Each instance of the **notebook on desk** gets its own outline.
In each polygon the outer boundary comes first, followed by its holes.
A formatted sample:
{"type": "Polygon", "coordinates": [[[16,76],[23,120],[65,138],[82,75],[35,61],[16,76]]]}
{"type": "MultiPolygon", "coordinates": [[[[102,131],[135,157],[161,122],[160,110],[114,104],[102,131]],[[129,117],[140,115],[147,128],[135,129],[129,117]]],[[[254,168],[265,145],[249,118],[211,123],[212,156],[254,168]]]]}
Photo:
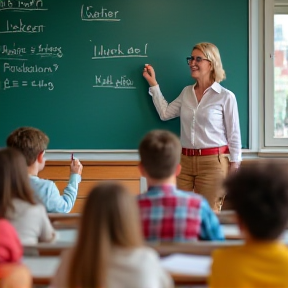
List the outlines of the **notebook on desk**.
{"type": "Polygon", "coordinates": [[[208,276],[210,272],[210,267],[212,262],[212,258],[209,256],[190,255],[184,254],[173,254],[168,256],[161,259],[161,264],[164,269],[170,273],[175,274],[187,275],[192,276],[201,276],[208,277],[208,276]]]}

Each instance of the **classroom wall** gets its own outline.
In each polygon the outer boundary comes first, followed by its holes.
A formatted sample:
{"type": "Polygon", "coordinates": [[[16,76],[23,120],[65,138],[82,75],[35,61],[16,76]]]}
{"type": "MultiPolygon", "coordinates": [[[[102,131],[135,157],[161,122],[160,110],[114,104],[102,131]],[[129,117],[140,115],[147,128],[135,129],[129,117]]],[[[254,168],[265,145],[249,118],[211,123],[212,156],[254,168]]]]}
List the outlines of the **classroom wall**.
{"type": "MultiPolygon", "coordinates": [[[[141,177],[138,168],[138,161],[80,161],[83,165],[82,181],[79,185],[79,189],[75,205],[70,213],[77,213],[81,212],[81,209],[89,192],[93,186],[104,181],[114,180],[119,181],[127,187],[131,192],[131,193],[136,195],[140,193],[141,189],[141,177]]],[[[45,169],[39,173],[39,177],[54,180],[61,194],[67,185],[70,173],[70,161],[47,161],[45,169]]]]}

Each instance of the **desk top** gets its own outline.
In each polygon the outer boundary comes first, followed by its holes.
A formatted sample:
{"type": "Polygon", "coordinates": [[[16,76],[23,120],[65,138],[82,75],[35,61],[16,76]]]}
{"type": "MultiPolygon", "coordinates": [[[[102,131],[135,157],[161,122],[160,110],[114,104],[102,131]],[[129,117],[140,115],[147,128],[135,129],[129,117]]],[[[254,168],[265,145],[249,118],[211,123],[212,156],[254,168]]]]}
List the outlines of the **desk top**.
{"type": "MultiPolygon", "coordinates": [[[[77,234],[77,229],[57,229],[56,232],[56,242],[72,243],[76,240],[77,234]]],[[[243,239],[243,238],[240,233],[238,226],[237,226],[233,224],[225,224],[220,226],[222,227],[226,239],[243,239]]],[[[288,239],[288,233],[286,233],[287,235],[287,241],[288,239]]]]}
{"type": "MultiPolygon", "coordinates": [[[[162,267],[170,274],[173,279],[175,283],[206,283],[209,272],[211,261],[211,257],[209,256],[183,255],[185,254],[173,254],[160,260],[162,267]]],[[[23,259],[23,263],[29,268],[32,274],[34,284],[42,284],[46,285],[50,283],[52,278],[55,273],[60,262],[60,257],[51,256],[47,257],[31,256],[25,256],[23,259]]]]}

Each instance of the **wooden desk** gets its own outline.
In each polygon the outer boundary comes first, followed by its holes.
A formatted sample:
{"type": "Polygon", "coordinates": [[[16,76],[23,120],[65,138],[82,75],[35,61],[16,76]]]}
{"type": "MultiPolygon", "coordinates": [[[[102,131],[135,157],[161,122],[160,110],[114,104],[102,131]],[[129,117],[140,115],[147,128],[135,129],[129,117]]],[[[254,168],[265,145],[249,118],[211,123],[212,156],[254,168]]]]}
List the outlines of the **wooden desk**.
{"type": "MultiPolygon", "coordinates": [[[[52,224],[57,228],[63,228],[67,227],[70,228],[77,227],[78,224],[81,216],[81,213],[48,213],[48,216],[52,224]]],[[[228,211],[223,211],[216,214],[221,224],[236,224],[236,219],[235,212],[231,210],[226,210],[228,211]]]]}
{"type": "Polygon", "coordinates": [[[55,229],[68,228],[78,228],[78,227],[80,220],[81,214],[79,213],[48,213],[48,218],[49,216],[50,221],[55,229]]]}
{"type": "MultiPolygon", "coordinates": [[[[29,257],[25,256],[23,259],[23,263],[30,269],[33,279],[33,285],[49,285],[53,276],[55,273],[60,262],[60,257],[46,257],[48,256],[42,257],[29,257]]],[[[186,284],[202,284],[206,283],[208,275],[208,270],[207,272],[201,273],[201,275],[186,274],[182,275],[178,273],[170,273],[170,274],[174,281],[175,285],[186,284]]]]}
{"type": "MultiPolygon", "coordinates": [[[[162,257],[173,254],[177,253],[197,255],[210,255],[216,249],[235,246],[244,244],[244,242],[240,240],[237,241],[233,240],[228,240],[224,241],[199,241],[191,243],[173,244],[146,244],[153,249],[162,257]]],[[[59,256],[63,250],[73,247],[73,242],[56,242],[52,243],[41,243],[34,245],[24,245],[24,255],[29,256],[37,255],[46,256],[59,256]]]]}
{"type": "MultiPolygon", "coordinates": [[[[220,248],[230,247],[243,244],[243,241],[217,241],[213,242],[209,241],[198,241],[198,242],[179,244],[175,244],[147,245],[157,251],[161,258],[162,266],[170,273],[176,285],[189,284],[201,284],[206,283],[208,272],[208,266],[211,260],[210,256],[213,250],[220,248]],[[192,258],[191,273],[189,264],[185,265],[184,264],[185,270],[181,275],[181,269],[168,269],[171,265],[166,266],[169,259],[164,257],[169,256],[176,256],[180,254],[185,256],[188,256],[190,263],[192,258]],[[193,261],[197,263],[199,256],[205,258],[207,263],[203,271],[197,271],[197,265],[192,265],[193,261]]],[[[60,258],[59,256],[63,250],[70,248],[74,244],[66,242],[61,243],[43,243],[24,247],[24,251],[32,248],[37,249],[40,255],[45,255],[47,256],[24,256],[23,263],[28,266],[32,273],[34,284],[45,285],[49,284],[51,278],[54,274],[59,264],[60,258]],[[47,255],[55,255],[48,257],[47,255]]]]}
{"type": "Polygon", "coordinates": [[[81,214],[79,213],[48,213],[48,216],[51,222],[54,223],[52,222],[57,221],[74,220],[78,220],[80,218],[81,214]]]}
{"type": "MultiPolygon", "coordinates": [[[[76,240],[77,234],[77,229],[75,228],[70,228],[64,229],[60,228],[62,229],[56,229],[57,234],[56,237],[56,242],[65,242],[72,243],[76,240]]],[[[240,235],[240,232],[238,226],[234,224],[225,224],[221,225],[222,228],[225,236],[227,240],[240,240],[244,238],[240,235]]],[[[288,234],[287,237],[288,239],[288,234]]]]}
{"type": "MultiPolygon", "coordinates": [[[[222,228],[225,236],[226,240],[243,240],[243,235],[241,235],[240,231],[237,225],[231,224],[224,224],[226,225],[221,225],[222,228]]],[[[283,234],[282,233],[281,240],[286,244],[288,244],[288,229],[286,229],[283,234]]]]}
{"type": "Polygon", "coordinates": [[[236,220],[236,216],[235,211],[231,210],[226,210],[219,212],[216,213],[217,218],[218,217],[220,224],[237,224],[236,220]]]}
{"type": "Polygon", "coordinates": [[[190,255],[211,255],[212,252],[216,249],[222,248],[242,245],[244,242],[241,240],[236,241],[234,240],[227,240],[225,241],[196,241],[191,243],[171,244],[148,244],[146,245],[150,247],[157,251],[157,252],[161,257],[169,255],[178,253],[190,255]]]}

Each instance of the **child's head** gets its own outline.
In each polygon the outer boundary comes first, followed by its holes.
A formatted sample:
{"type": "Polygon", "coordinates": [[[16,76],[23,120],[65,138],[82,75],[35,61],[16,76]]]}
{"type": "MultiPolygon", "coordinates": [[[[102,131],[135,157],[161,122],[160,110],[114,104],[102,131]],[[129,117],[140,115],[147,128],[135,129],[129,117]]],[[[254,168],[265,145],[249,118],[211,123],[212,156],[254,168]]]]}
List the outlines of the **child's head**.
{"type": "MultiPolygon", "coordinates": [[[[44,154],[49,142],[49,138],[45,133],[38,129],[31,127],[21,127],[12,132],[9,136],[6,141],[7,146],[15,148],[21,151],[25,157],[27,165],[30,166],[35,163],[35,162],[39,157],[43,157],[44,154]]],[[[41,160],[40,162],[42,162],[42,158],[41,160]]],[[[44,168],[44,166],[40,168],[44,168]]]]}
{"type": "Polygon", "coordinates": [[[107,271],[106,266],[113,248],[134,248],[142,245],[142,236],[137,203],[135,198],[125,187],[120,184],[112,182],[107,182],[99,185],[92,189],[86,200],[82,213],[78,238],[71,262],[68,278],[68,287],[106,287],[103,282],[107,271]]]}
{"type": "Polygon", "coordinates": [[[141,165],[144,169],[148,176],[154,179],[160,180],[168,178],[175,173],[176,169],[180,162],[181,152],[181,145],[179,140],[177,136],[169,131],[161,130],[155,130],[148,133],[142,140],[139,147],[139,152],[141,161],[141,165]]]}
{"type": "Polygon", "coordinates": [[[240,223],[248,233],[248,236],[255,240],[275,240],[279,237],[286,227],[288,219],[288,179],[287,168],[276,162],[270,162],[260,163],[256,163],[243,165],[236,173],[229,176],[224,184],[232,207],[237,213],[240,223]]]}
{"type": "Polygon", "coordinates": [[[0,150],[0,217],[5,217],[6,214],[9,208],[13,210],[13,206],[12,202],[13,198],[18,198],[33,204],[35,203],[33,197],[33,192],[30,186],[27,170],[26,162],[24,157],[21,152],[13,148],[8,148],[0,150]]]}

